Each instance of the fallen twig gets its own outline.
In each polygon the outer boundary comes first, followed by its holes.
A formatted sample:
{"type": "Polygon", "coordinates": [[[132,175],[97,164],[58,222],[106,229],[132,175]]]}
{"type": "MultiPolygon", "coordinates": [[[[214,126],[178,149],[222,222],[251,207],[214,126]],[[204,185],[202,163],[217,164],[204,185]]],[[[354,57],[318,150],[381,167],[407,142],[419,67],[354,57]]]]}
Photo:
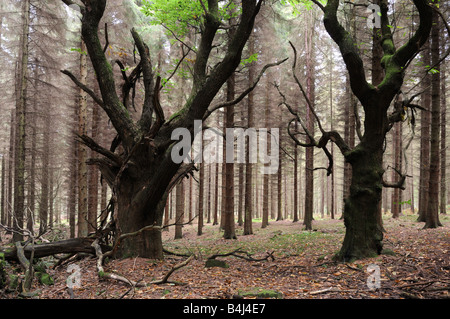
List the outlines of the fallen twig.
{"type": "Polygon", "coordinates": [[[170,271],[165,275],[163,279],[159,280],[155,280],[150,282],[149,284],[157,284],[172,283],[179,284],[181,283],[175,282],[169,282],[168,279],[174,271],[175,271],[185,266],[191,261],[194,256],[195,255],[190,255],[189,258],[182,262],[172,267],[170,271]]]}
{"type": "Polygon", "coordinates": [[[211,255],[208,259],[214,259],[218,257],[222,257],[233,256],[235,257],[244,259],[248,261],[264,261],[270,259],[274,262],[275,258],[274,255],[273,257],[274,251],[270,252],[266,252],[267,255],[265,257],[257,259],[253,258],[249,253],[241,250],[241,248],[239,248],[235,250],[228,253],[211,255]],[[241,254],[245,254],[247,256],[239,255],[241,254]]]}
{"type": "Polygon", "coordinates": [[[341,292],[340,290],[334,287],[328,287],[330,288],[326,288],[321,290],[310,292],[309,293],[310,295],[314,295],[330,292],[341,292]]]}

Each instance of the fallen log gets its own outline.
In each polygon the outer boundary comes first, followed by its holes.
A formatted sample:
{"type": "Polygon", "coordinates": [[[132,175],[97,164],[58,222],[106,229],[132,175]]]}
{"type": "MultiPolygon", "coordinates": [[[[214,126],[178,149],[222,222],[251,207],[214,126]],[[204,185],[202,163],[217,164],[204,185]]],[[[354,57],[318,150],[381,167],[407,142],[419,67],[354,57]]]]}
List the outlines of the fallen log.
{"type": "MultiPolygon", "coordinates": [[[[32,245],[27,245],[23,250],[24,255],[29,259],[34,251],[34,258],[40,258],[53,255],[60,254],[83,253],[87,253],[95,255],[95,250],[92,244],[96,238],[84,237],[82,238],[76,238],[52,242],[32,245]]],[[[2,254],[6,260],[19,260],[17,252],[17,247],[13,246],[9,247],[0,247],[0,254],[2,254]]],[[[105,251],[111,249],[108,247],[102,247],[105,251]]]]}

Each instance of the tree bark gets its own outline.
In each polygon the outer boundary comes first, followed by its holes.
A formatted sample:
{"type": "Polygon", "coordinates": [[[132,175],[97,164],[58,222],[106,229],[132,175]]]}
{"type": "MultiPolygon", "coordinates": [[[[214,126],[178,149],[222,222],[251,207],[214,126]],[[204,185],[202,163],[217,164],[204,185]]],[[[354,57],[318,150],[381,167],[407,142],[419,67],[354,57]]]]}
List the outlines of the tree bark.
{"type": "Polygon", "coordinates": [[[175,227],[175,235],[174,239],[181,239],[182,237],[182,225],[184,220],[185,208],[185,191],[184,184],[183,180],[177,184],[176,189],[176,206],[175,227]]]}
{"type": "MultiPolygon", "coordinates": [[[[94,241],[94,238],[76,238],[59,241],[25,246],[23,250],[25,257],[29,259],[34,251],[34,258],[40,258],[60,254],[82,253],[86,253],[95,254],[95,251],[91,245],[94,241]]],[[[17,251],[17,247],[0,247],[0,253],[3,253],[6,260],[18,260],[17,251]]],[[[104,250],[107,251],[109,247],[103,247],[104,250]]]]}
{"type": "MultiPolygon", "coordinates": [[[[250,137],[246,137],[246,153],[245,176],[245,191],[244,214],[244,235],[249,235],[253,234],[252,220],[253,216],[253,209],[254,205],[253,200],[253,172],[253,166],[250,162],[250,137]]],[[[253,121],[254,103],[254,93],[250,92],[247,99],[247,128],[251,128],[254,127],[253,121]]],[[[255,35],[251,35],[249,39],[248,49],[250,55],[254,54],[255,50],[255,35]]],[[[251,63],[249,66],[249,82],[253,83],[255,75],[255,63],[251,63]]]]}
{"type": "MultiPolygon", "coordinates": [[[[99,191],[99,172],[97,167],[91,166],[89,169],[88,199],[88,232],[94,232],[97,228],[97,218],[99,191]]],[[[94,102],[92,105],[92,113],[91,132],[91,136],[95,141],[98,137],[100,122],[99,108],[98,104],[94,102]]],[[[91,152],[90,158],[97,158],[97,154],[93,151],[91,152]]]]}
{"type": "MultiPolygon", "coordinates": [[[[7,187],[6,178],[6,161],[5,156],[7,155],[3,155],[1,161],[1,190],[0,197],[1,195],[0,204],[0,223],[4,225],[6,224],[6,211],[7,213],[6,206],[6,194],[7,190],[6,185],[7,187]]],[[[0,236],[0,240],[1,242],[1,238],[0,236]]]]}
{"type": "MultiPolygon", "coordinates": [[[[421,133],[420,162],[419,191],[419,208],[417,221],[421,222],[425,222],[425,216],[428,204],[428,191],[429,185],[430,163],[430,136],[431,114],[431,83],[429,74],[425,73],[425,77],[422,81],[422,83],[424,90],[421,96],[421,107],[425,109],[425,110],[421,112],[421,133]]],[[[423,65],[430,65],[430,41],[427,41],[423,50],[422,57],[423,65]]]]}
{"type": "MultiPolygon", "coordinates": [[[[234,150],[234,140],[227,140],[224,142],[226,145],[226,149],[223,156],[226,158],[224,166],[225,168],[225,190],[224,199],[225,203],[224,208],[224,222],[223,226],[224,232],[223,239],[236,239],[235,228],[234,203],[234,151],[233,154],[233,158],[229,158],[228,155],[229,149],[234,150]]],[[[233,73],[227,81],[227,101],[232,101],[235,97],[235,76],[233,73]]],[[[233,130],[234,126],[234,106],[228,106],[226,109],[226,130],[230,129],[233,130]]]]}
{"type": "MultiPolygon", "coordinates": [[[[20,231],[24,228],[25,191],[25,162],[26,140],[26,117],[28,74],[29,42],[30,8],[30,0],[24,0],[22,10],[22,23],[21,46],[20,48],[21,56],[19,80],[19,90],[16,108],[15,156],[14,165],[14,193],[13,228],[20,231]]],[[[15,232],[13,235],[13,242],[24,240],[20,232],[15,232]]]]}
{"type": "Polygon", "coordinates": [[[198,206],[198,226],[197,235],[199,236],[203,234],[204,213],[204,167],[205,163],[201,162],[203,163],[200,163],[199,184],[198,206]]]}
{"type": "MultiPolygon", "coordinates": [[[[402,123],[401,122],[394,124],[393,137],[393,144],[394,166],[395,170],[393,170],[392,174],[393,178],[392,179],[394,183],[398,183],[401,177],[399,175],[397,171],[402,171],[402,123]]],[[[402,196],[400,188],[394,188],[392,192],[391,204],[392,218],[398,218],[401,214],[402,200],[402,196]]]]}
{"type": "MultiPolygon", "coordinates": [[[[314,121],[311,107],[314,107],[315,93],[315,87],[314,83],[315,79],[314,74],[315,60],[313,57],[313,45],[315,37],[314,34],[314,23],[312,13],[309,13],[310,17],[308,18],[311,28],[309,28],[305,37],[306,45],[306,91],[307,98],[311,101],[311,106],[306,105],[306,124],[307,128],[311,134],[314,134],[314,121]]],[[[312,225],[314,209],[314,148],[308,147],[305,152],[305,188],[304,224],[306,230],[312,230],[312,225]]],[[[308,144],[312,142],[309,137],[306,137],[306,143],[308,144]]]]}
{"type": "MultiPolygon", "coordinates": [[[[87,151],[86,146],[79,142],[77,151],[78,159],[78,221],[77,225],[78,227],[78,237],[83,237],[87,236],[88,232],[88,173],[86,161],[87,161],[87,151]]],[[[82,136],[86,135],[87,131],[86,127],[87,123],[87,95],[84,90],[80,89],[79,96],[78,125],[78,135],[82,136]]],[[[87,82],[87,56],[82,52],[86,52],[86,45],[82,39],[80,47],[81,52],[80,57],[80,82],[85,86],[87,82]]]]}
{"type": "MultiPolygon", "coordinates": [[[[435,68],[437,72],[432,73],[431,86],[431,111],[430,154],[430,169],[428,195],[428,201],[427,210],[425,216],[425,224],[424,228],[436,228],[442,225],[439,220],[439,190],[440,146],[440,102],[440,91],[441,87],[440,80],[441,75],[439,73],[440,67],[438,64],[435,68]]],[[[433,24],[431,32],[431,60],[433,66],[440,60],[439,33],[439,17],[436,11],[433,11],[433,24]]]]}
{"type": "Polygon", "coordinates": [[[446,83],[445,85],[446,77],[446,65],[444,60],[441,65],[441,121],[441,152],[440,156],[441,160],[440,173],[441,174],[440,181],[440,214],[446,214],[447,204],[447,174],[446,165],[447,161],[446,159],[447,153],[446,151],[447,147],[446,143],[447,139],[446,128],[446,112],[447,108],[446,103],[446,83]]]}

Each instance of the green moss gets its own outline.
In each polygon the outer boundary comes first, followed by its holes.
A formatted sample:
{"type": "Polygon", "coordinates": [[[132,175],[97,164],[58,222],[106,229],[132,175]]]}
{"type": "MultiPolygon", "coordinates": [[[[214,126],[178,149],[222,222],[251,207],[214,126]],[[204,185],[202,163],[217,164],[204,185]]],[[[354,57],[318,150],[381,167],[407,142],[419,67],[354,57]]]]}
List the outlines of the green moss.
{"type": "Polygon", "coordinates": [[[229,268],[229,266],[225,261],[213,259],[208,259],[205,264],[205,267],[210,268],[210,267],[214,267],[229,268]]]}
{"type": "Polygon", "coordinates": [[[36,272],[35,274],[41,284],[49,286],[54,284],[54,280],[53,279],[50,275],[46,273],[36,272]]]}
{"type": "Polygon", "coordinates": [[[270,289],[266,289],[258,287],[254,287],[252,288],[242,289],[238,290],[238,295],[244,297],[268,298],[282,299],[284,295],[280,292],[275,290],[270,289]]]}
{"type": "Polygon", "coordinates": [[[19,278],[18,275],[10,274],[9,275],[9,289],[12,290],[16,290],[18,286],[19,282],[19,278]]]}
{"type": "Polygon", "coordinates": [[[43,261],[39,261],[33,266],[36,272],[45,273],[46,273],[47,266],[46,265],[43,261]]]}
{"type": "Polygon", "coordinates": [[[383,249],[381,252],[381,254],[386,255],[395,256],[396,254],[393,250],[389,249],[383,249]]]}

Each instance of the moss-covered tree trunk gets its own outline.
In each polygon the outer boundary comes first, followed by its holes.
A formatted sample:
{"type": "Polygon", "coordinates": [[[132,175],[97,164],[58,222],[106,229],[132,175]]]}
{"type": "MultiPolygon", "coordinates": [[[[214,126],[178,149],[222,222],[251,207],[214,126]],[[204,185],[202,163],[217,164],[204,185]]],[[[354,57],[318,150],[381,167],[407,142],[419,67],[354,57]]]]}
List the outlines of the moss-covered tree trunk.
{"type": "MultiPolygon", "coordinates": [[[[215,36],[222,22],[219,13],[219,1],[208,1],[208,6],[205,10],[193,72],[192,90],[183,107],[171,119],[166,121],[159,97],[161,86],[160,78],[156,77],[153,71],[150,50],[133,28],[131,33],[141,60],[131,74],[121,72],[123,79],[122,100],[116,90],[115,75],[99,38],[99,24],[106,7],[106,0],[82,1],[84,5],[80,7],[82,18],[82,35],[97,78],[101,95],[99,96],[76,78],[68,71],[63,71],[83,90],[87,93],[103,108],[117,133],[117,139],[121,144],[121,153],[115,151],[116,147],[105,149],[88,136],[80,136],[81,142],[102,156],[88,161],[98,166],[104,178],[113,190],[114,198],[114,220],[118,236],[128,234],[119,238],[120,244],[115,256],[136,256],[159,259],[163,258],[161,234],[163,214],[168,191],[188,173],[184,165],[172,158],[172,149],[176,142],[171,137],[176,129],[187,129],[191,136],[190,144],[194,139],[194,121],[205,119],[209,106],[223,85],[241,62],[242,51],[253,29],[254,20],[260,9],[262,1],[251,0],[242,2],[239,21],[234,36],[228,40],[223,60],[212,67],[207,66],[214,43],[215,36]],[[127,97],[139,74],[143,80],[144,93],[141,117],[135,122],[126,107],[130,102],[127,97]]],[[[62,0],[68,6],[76,5],[70,0],[62,0]]]]}
{"type": "Polygon", "coordinates": [[[383,187],[403,187],[404,174],[398,183],[388,183],[383,178],[383,157],[385,137],[394,124],[403,120],[405,108],[412,107],[409,101],[394,104],[394,111],[388,115],[388,111],[395,98],[399,96],[405,73],[405,68],[417,54],[429,36],[432,24],[432,10],[426,0],[412,0],[419,13],[420,22],[413,36],[400,48],[396,49],[393,39],[388,13],[388,0],[379,0],[381,25],[380,46],[382,50],[382,58],[372,62],[382,68],[375,73],[381,78],[374,78],[371,84],[367,82],[364,64],[356,45],[350,33],[344,29],[338,20],[337,14],[340,0],[329,0],[325,6],[317,3],[324,13],[324,23],[326,30],[339,47],[342,56],[347,68],[352,91],[361,103],[364,113],[364,133],[357,133],[362,136],[360,143],[355,147],[350,147],[336,131],[327,132],[321,129],[322,135],[321,139],[305,146],[315,146],[323,149],[327,153],[326,146],[329,140],[337,145],[347,161],[352,166],[352,178],[349,195],[345,201],[344,216],[346,232],[343,244],[336,257],[345,261],[375,256],[381,252],[383,235],[378,222],[378,215],[383,187]]]}

